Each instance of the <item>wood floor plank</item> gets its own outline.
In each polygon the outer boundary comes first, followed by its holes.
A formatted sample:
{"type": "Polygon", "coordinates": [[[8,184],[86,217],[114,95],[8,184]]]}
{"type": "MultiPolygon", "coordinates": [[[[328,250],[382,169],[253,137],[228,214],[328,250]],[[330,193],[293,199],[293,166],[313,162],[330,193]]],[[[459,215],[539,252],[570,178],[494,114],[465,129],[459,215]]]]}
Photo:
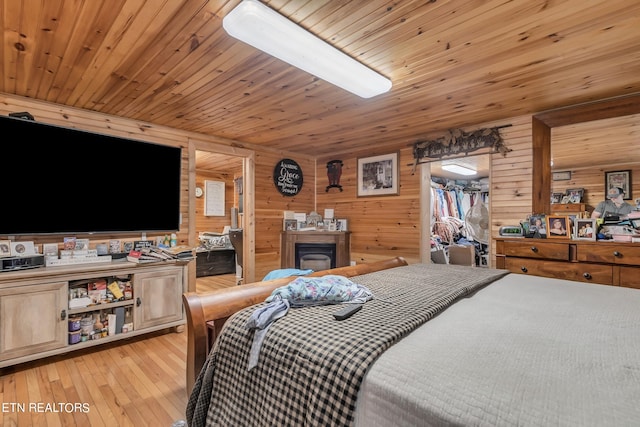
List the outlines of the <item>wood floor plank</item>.
{"type": "MultiPolygon", "coordinates": [[[[27,376],[24,372],[16,373],[15,380],[15,390],[16,402],[28,402],[28,382],[27,376]]],[[[32,419],[32,415],[28,407],[24,407],[27,409],[24,411],[18,411],[18,425],[32,425],[29,423],[33,423],[32,419]]]]}
{"type": "MultiPolygon", "coordinates": [[[[187,345],[186,326],[176,331],[170,329],[130,338],[14,366],[0,369],[0,404],[23,404],[26,410],[0,411],[0,427],[54,427],[58,426],[123,427],[170,426],[174,421],[184,419],[188,395],[186,391],[186,357],[187,345]],[[85,405],[88,411],[61,412],[28,410],[28,404],[69,404],[85,405]]],[[[235,274],[197,279],[197,288],[202,291],[235,286],[235,274]]]]}
{"type": "Polygon", "coordinates": [[[3,426],[12,426],[17,425],[17,416],[18,414],[16,410],[13,410],[13,405],[20,402],[17,402],[15,394],[15,376],[12,376],[2,380],[2,402],[7,409],[6,411],[0,411],[2,415],[3,426]],[[8,407],[6,405],[12,405],[8,407]]]}

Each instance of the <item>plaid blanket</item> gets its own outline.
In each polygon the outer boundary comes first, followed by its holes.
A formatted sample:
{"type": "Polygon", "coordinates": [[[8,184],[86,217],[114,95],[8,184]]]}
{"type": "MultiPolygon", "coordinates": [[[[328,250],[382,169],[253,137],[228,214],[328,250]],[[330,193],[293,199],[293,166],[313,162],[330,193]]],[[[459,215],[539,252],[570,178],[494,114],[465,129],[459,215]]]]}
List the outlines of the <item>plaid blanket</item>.
{"type": "Polygon", "coordinates": [[[460,298],[475,291],[508,273],[504,270],[432,264],[413,264],[349,278],[354,282],[368,287],[374,293],[374,299],[366,303],[361,311],[344,321],[336,321],[332,314],[339,306],[325,305],[292,309],[270,327],[262,346],[258,365],[249,372],[247,368],[253,332],[246,329],[245,324],[255,307],[250,307],[237,313],[229,320],[197,379],[187,406],[188,426],[346,426],[352,423],[358,390],[368,368],[387,348],[460,298]]]}

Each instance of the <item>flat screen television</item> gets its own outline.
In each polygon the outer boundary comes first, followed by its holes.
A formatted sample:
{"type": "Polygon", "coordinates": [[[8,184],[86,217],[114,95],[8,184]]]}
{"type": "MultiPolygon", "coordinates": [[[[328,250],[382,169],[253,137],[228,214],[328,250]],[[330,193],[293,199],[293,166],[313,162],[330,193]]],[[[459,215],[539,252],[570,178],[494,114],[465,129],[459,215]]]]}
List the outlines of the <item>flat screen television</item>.
{"type": "Polygon", "coordinates": [[[170,232],[179,230],[180,216],[181,148],[89,132],[47,124],[22,118],[0,116],[0,131],[3,135],[1,168],[3,177],[1,203],[0,236],[55,234],[67,235],[105,233],[170,232]]]}

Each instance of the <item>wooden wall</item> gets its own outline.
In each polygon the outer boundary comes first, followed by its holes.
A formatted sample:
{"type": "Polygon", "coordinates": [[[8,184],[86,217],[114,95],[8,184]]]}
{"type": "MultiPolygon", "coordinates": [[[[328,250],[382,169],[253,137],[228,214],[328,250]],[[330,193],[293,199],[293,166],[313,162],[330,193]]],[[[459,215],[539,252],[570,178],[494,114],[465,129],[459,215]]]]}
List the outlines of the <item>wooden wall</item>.
{"type": "Polygon", "coordinates": [[[256,233],[256,280],[260,280],[272,270],[280,268],[280,238],[283,225],[283,211],[288,210],[309,213],[314,210],[315,190],[315,162],[313,158],[289,154],[285,152],[270,152],[262,151],[256,153],[255,199],[256,233]],[[283,196],[276,190],[273,180],[274,167],[284,158],[290,158],[298,163],[303,173],[303,183],[301,191],[295,196],[283,196]]]}
{"type": "MultiPolygon", "coordinates": [[[[427,220],[428,215],[422,215],[421,206],[430,203],[421,200],[428,195],[428,179],[424,179],[419,169],[429,168],[428,164],[420,166],[413,173],[413,142],[421,139],[421,135],[416,135],[415,141],[372,141],[372,146],[379,147],[366,153],[356,153],[336,157],[343,161],[343,171],[340,182],[343,187],[342,192],[335,188],[325,191],[328,181],[326,174],[326,163],[335,157],[317,158],[317,182],[316,187],[318,212],[322,213],[325,208],[334,208],[336,217],[348,219],[351,235],[351,259],[357,262],[369,262],[393,256],[404,256],[410,263],[430,259],[429,248],[425,243],[430,235],[430,227],[427,220]],[[396,150],[400,151],[400,195],[357,198],[357,158],[390,153],[396,150]]],[[[531,185],[531,116],[520,116],[506,121],[483,123],[466,131],[489,127],[511,125],[500,130],[506,145],[511,150],[505,158],[500,154],[491,154],[491,164],[489,204],[492,236],[497,236],[499,227],[517,223],[531,213],[532,190],[531,185]]]]}
{"type": "Polygon", "coordinates": [[[225,226],[231,226],[232,222],[231,217],[231,208],[237,206],[234,178],[234,174],[224,173],[219,173],[211,171],[200,171],[196,170],[196,185],[204,190],[206,186],[204,181],[217,181],[225,183],[225,212],[224,216],[205,216],[205,205],[206,197],[195,198],[196,206],[196,220],[195,222],[196,232],[213,232],[222,233],[225,226]]]}
{"type": "MultiPolygon", "coordinates": [[[[255,151],[255,192],[258,196],[255,205],[255,278],[260,279],[270,271],[280,267],[280,232],[282,228],[283,210],[290,210],[309,213],[314,207],[314,197],[315,179],[314,170],[315,162],[311,157],[232,141],[212,136],[189,133],[173,129],[83,110],[6,94],[0,93],[0,114],[4,115],[14,112],[29,111],[38,121],[95,132],[175,146],[183,148],[182,192],[181,205],[182,222],[180,230],[177,234],[178,244],[195,245],[196,241],[191,241],[190,233],[195,231],[196,225],[189,222],[189,204],[193,195],[189,188],[189,180],[193,179],[195,187],[195,169],[190,170],[188,158],[189,146],[195,144],[213,151],[218,147],[240,146],[255,151]],[[278,161],[283,158],[291,158],[301,165],[304,172],[304,184],[300,193],[294,197],[281,196],[273,183],[273,170],[278,161]]],[[[140,236],[114,234],[95,236],[77,236],[91,239],[91,247],[110,239],[137,240],[140,236]]],[[[17,236],[22,240],[33,241],[36,245],[61,242],[63,236],[17,236]]],[[[189,289],[195,289],[195,263],[190,274],[189,289]]],[[[147,239],[154,239],[156,235],[148,234],[147,239]]]]}
{"type": "MultiPolygon", "coordinates": [[[[351,260],[361,263],[401,255],[411,262],[429,259],[428,241],[429,229],[425,224],[424,204],[425,196],[421,190],[428,182],[424,177],[425,164],[413,170],[412,144],[423,136],[418,134],[413,141],[390,139],[372,141],[371,149],[364,153],[352,153],[315,159],[311,157],[242,144],[255,151],[255,276],[258,280],[271,270],[280,268],[280,238],[283,210],[310,213],[313,209],[322,214],[325,208],[334,208],[335,218],[347,218],[352,235],[351,260]],[[400,195],[358,198],[356,192],[357,158],[389,153],[393,151],[400,152],[400,195]],[[282,196],[273,185],[273,168],[284,157],[293,159],[300,164],[304,174],[304,183],[301,192],[293,197],[282,196]],[[343,171],[340,181],[342,192],[335,188],[325,191],[328,184],[326,162],[336,159],[343,160],[343,171]]],[[[497,237],[500,226],[517,224],[532,213],[532,158],[531,115],[525,115],[497,122],[482,123],[464,130],[469,131],[481,128],[510,125],[500,131],[507,147],[511,150],[506,156],[491,154],[489,207],[490,213],[491,237],[497,237]]],[[[175,130],[66,107],[0,94],[0,114],[18,111],[29,111],[39,120],[51,123],[185,147],[193,135],[175,130]]],[[[575,172],[569,185],[578,184],[577,179],[582,173],[592,175],[584,186],[587,190],[587,203],[594,204],[594,199],[601,199],[604,184],[603,171],[596,168],[575,172]]],[[[183,219],[187,218],[189,196],[187,167],[185,159],[182,205],[183,219]]],[[[211,136],[197,135],[198,140],[207,142],[213,147],[233,142],[211,136]]],[[[188,243],[189,222],[184,220],[179,235],[179,244],[188,243]]],[[[619,169],[632,169],[635,177],[634,193],[640,196],[638,184],[639,165],[628,165],[619,169]]],[[[491,262],[494,266],[494,251],[491,247],[491,262]]],[[[564,187],[567,183],[553,183],[564,187]]]]}
{"type": "Polygon", "coordinates": [[[590,212],[596,207],[598,203],[604,200],[606,196],[605,189],[605,172],[613,171],[630,170],[632,179],[631,192],[632,200],[625,200],[631,204],[635,205],[634,199],[640,198],[640,165],[632,163],[627,164],[620,164],[613,167],[603,167],[596,165],[588,168],[568,169],[571,173],[571,180],[552,181],[552,192],[564,192],[569,189],[584,188],[584,196],[582,202],[587,204],[590,212]]]}

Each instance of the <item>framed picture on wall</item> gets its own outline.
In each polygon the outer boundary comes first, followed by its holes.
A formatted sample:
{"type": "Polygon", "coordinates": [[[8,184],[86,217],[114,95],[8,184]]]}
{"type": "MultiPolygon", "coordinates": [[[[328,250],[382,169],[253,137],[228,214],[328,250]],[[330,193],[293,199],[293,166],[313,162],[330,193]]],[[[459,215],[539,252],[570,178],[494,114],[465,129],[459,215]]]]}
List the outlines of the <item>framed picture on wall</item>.
{"type": "Polygon", "coordinates": [[[357,197],[373,196],[394,195],[399,195],[399,167],[398,163],[399,155],[398,151],[393,153],[357,159],[357,197]]]}
{"type": "Polygon", "coordinates": [[[606,195],[611,188],[616,187],[622,188],[625,194],[624,196],[624,200],[632,199],[631,176],[631,170],[622,170],[620,171],[613,171],[605,172],[605,185],[604,194],[606,195]]]}

